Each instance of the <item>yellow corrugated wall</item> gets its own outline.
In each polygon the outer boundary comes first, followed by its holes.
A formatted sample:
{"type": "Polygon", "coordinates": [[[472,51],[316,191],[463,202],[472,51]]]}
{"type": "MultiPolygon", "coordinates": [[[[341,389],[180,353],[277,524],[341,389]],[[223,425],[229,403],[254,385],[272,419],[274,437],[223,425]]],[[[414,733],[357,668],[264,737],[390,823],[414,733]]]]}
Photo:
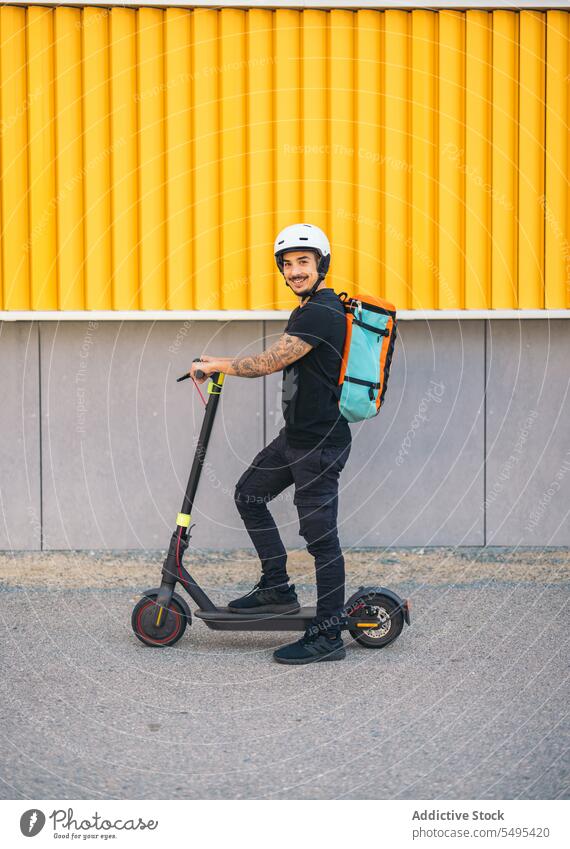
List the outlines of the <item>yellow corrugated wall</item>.
{"type": "Polygon", "coordinates": [[[295,301],[273,266],[272,245],[278,229],[296,221],[309,221],[326,229],[334,249],[329,283],[338,290],[361,290],[386,297],[401,309],[570,308],[570,203],[569,180],[570,70],[570,13],[564,11],[294,10],[0,7],[1,310],[289,309],[295,301]]]}

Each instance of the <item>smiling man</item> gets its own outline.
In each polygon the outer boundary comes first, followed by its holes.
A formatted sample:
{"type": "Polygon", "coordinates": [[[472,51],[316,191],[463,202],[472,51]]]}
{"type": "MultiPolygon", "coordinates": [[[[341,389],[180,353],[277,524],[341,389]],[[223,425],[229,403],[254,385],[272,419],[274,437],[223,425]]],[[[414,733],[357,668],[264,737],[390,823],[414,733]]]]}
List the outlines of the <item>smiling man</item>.
{"type": "Polygon", "coordinates": [[[290,485],[295,487],[294,502],[298,511],[300,531],[315,562],[317,586],[317,617],[301,639],[276,651],[273,656],[278,662],[296,664],[342,659],[345,655],[339,624],[344,604],[344,561],[337,533],[338,481],[351,449],[350,429],[338,408],[339,391],[338,382],[346,331],[344,308],[338,296],[324,282],[331,258],[330,245],[324,232],[311,224],[297,224],[285,228],[277,237],[274,248],[276,262],[288,285],[299,299],[299,305],[291,314],[284,332],[274,345],[257,355],[227,358],[202,355],[201,362],[192,365],[193,377],[199,369],[207,375],[217,372],[251,378],[283,371],[282,407],[285,424],[276,438],[257,455],[236,485],[235,502],[261,562],[262,576],[251,592],[228,605],[236,613],[266,612],[280,614],[297,612],[300,608],[294,585],[290,585],[286,568],[287,554],[267,504],[290,485]]]}

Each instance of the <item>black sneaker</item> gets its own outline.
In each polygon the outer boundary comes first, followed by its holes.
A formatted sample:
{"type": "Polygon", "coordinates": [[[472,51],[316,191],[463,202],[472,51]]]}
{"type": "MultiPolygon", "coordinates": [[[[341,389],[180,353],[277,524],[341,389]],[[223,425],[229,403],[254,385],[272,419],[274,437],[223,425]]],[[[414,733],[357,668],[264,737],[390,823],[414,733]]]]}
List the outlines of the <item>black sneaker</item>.
{"type": "Polygon", "coordinates": [[[302,638],[296,642],[285,646],[275,651],[273,657],[278,663],[298,665],[322,661],[334,661],[344,659],[346,655],[346,650],[343,643],[340,632],[324,632],[314,627],[308,627],[302,638]]]}
{"type": "Polygon", "coordinates": [[[291,614],[300,611],[300,606],[295,589],[295,585],[275,587],[266,587],[262,578],[248,594],[229,603],[228,607],[232,612],[245,614],[250,613],[262,613],[291,614]]]}

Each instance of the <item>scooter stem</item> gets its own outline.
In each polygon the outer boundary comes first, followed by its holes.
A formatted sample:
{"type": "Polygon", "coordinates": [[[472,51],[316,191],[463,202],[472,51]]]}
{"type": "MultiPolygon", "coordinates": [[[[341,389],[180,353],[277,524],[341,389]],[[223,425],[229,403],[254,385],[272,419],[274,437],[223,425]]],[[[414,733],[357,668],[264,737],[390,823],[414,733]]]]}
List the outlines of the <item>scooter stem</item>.
{"type": "Polygon", "coordinates": [[[209,396],[190,474],[181,510],[177,517],[176,528],[172,535],[168,552],[163,565],[161,586],[156,600],[157,610],[155,625],[159,627],[162,615],[161,609],[169,607],[176,581],[180,580],[202,610],[215,610],[216,606],[196,583],[189,573],[183,568],[182,559],[188,544],[188,533],[193,505],[207,449],[224,380],[224,373],[212,373],[208,388],[209,396]]]}
{"type": "Polygon", "coordinates": [[[205,413],[197,444],[194,458],[180,514],[178,516],[177,527],[183,526],[182,536],[186,538],[190,518],[197,489],[205,459],[211,433],[221,393],[225,375],[220,372],[212,374],[208,387],[209,398],[205,409],[205,413]]]}

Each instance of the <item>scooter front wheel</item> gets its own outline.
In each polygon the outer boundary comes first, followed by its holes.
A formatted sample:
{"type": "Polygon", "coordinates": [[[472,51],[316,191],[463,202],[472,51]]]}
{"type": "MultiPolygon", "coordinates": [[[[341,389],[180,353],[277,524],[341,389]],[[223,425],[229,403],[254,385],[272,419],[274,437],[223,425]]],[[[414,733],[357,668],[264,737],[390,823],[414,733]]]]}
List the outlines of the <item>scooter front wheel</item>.
{"type": "Polygon", "coordinates": [[[132,627],[137,638],[146,645],[152,647],[162,647],[174,645],[184,634],[187,624],[191,624],[191,613],[189,607],[181,597],[174,593],[170,602],[168,609],[162,608],[159,624],[157,625],[158,614],[161,609],[156,603],[159,590],[155,589],[144,592],[144,596],[134,607],[131,619],[132,627]]]}

